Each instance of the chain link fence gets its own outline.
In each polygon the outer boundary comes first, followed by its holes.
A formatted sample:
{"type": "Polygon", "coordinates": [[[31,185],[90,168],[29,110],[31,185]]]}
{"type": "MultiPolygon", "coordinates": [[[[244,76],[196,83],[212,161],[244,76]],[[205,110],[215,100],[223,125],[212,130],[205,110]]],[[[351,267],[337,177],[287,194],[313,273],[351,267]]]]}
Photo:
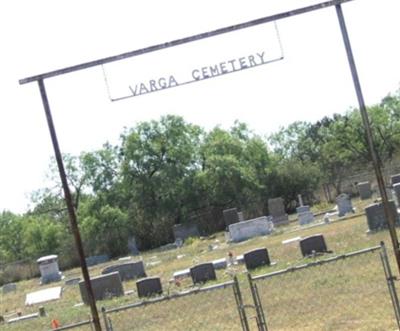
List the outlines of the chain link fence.
{"type": "MultiPolygon", "coordinates": [[[[400,327],[400,309],[395,284],[384,245],[378,246],[338,256],[326,258],[320,257],[306,259],[307,263],[266,274],[254,276],[250,274],[240,275],[229,282],[194,289],[165,296],[159,296],[122,306],[110,308],[102,308],[101,313],[102,328],[106,331],[123,331],[138,330],[142,331],[163,330],[241,330],[246,331],[305,330],[394,330],[400,327]]],[[[80,324],[67,326],[57,329],[58,331],[70,329],[87,331],[92,329],[91,323],[87,321],[80,324]]]]}
{"type": "Polygon", "coordinates": [[[240,301],[240,295],[235,280],[221,284],[201,288],[166,296],[146,300],[134,304],[112,309],[103,309],[103,318],[107,326],[106,330],[125,331],[138,330],[142,331],[163,330],[233,330],[242,330],[241,323],[241,315],[238,309],[241,306],[240,301]]]}
{"type": "Polygon", "coordinates": [[[323,260],[313,262],[288,269],[250,278],[250,283],[260,299],[260,304],[265,314],[266,326],[258,330],[395,330],[398,326],[398,300],[385,251],[383,245],[356,252],[323,260]],[[386,275],[383,269],[385,267],[386,275]]]}

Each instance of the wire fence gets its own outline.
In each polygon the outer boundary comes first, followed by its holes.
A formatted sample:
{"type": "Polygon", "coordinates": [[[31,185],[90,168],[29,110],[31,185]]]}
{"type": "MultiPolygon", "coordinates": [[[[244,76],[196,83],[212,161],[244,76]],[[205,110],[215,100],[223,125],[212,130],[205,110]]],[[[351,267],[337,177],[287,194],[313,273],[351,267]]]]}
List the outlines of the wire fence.
{"type": "Polygon", "coordinates": [[[269,330],[395,330],[398,326],[391,297],[393,293],[388,290],[388,282],[393,281],[392,275],[386,276],[381,263],[385,261],[384,248],[379,246],[357,252],[307,264],[293,268],[255,277],[251,281],[256,287],[265,316],[269,330]]]}
{"type": "Polygon", "coordinates": [[[240,315],[238,311],[237,292],[235,292],[235,282],[231,281],[226,283],[192,290],[173,295],[150,299],[122,307],[111,309],[103,309],[103,318],[107,326],[107,330],[123,331],[138,330],[144,331],[163,330],[242,330],[240,315]]]}
{"type": "MultiPolygon", "coordinates": [[[[157,296],[122,306],[101,309],[101,323],[104,331],[122,331],[138,330],[142,331],[163,330],[241,330],[246,331],[305,330],[394,330],[400,327],[400,309],[395,286],[395,278],[392,274],[384,245],[381,245],[342,255],[326,258],[320,257],[308,258],[304,264],[266,274],[257,275],[261,270],[256,270],[251,274],[239,275],[229,282],[197,288],[165,296],[157,296]]],[[[63,323],[63,327],[55,330],[81,330],[86,331],[94,329],[89,320],[82,319],[83,322],[69,325],[63,323]]]]}

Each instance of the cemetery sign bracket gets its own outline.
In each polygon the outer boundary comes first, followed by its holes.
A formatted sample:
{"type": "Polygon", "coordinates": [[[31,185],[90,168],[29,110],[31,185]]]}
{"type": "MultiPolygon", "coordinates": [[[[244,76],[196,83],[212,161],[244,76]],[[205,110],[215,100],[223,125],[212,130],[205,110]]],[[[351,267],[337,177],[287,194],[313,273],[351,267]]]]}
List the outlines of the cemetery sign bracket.
{"type": "Polygon", "coordinates": [[[381,169],[373,142],[372,133],[359,80],[341,7],[341,4],[349,2],[354,0],[333,0],[273,15],[203,33],[136,50],[129,52],[96,60],[25,78],[19,80],[20,85],[33,82],[37,82],[38,84],[54,150],[69,215],[69,219],[79,257],[82,272],[86,286],[92,315],[92,320],[96,331],[101,331],[100,321],[87,267],[84,252],[77,222],[76,214],[67,180],[61,152],[58,141],[44,82],[45,79],[58,76],[125,59],[204,39],[279,20],[325,8],[335,6],[354,84],[361,114],[369,145],[370,153],[383,203],[385,215],[389,225],[389,229],[399,272],[400,272],[400,257],[399,244],[395,227],[395,221],[393,215],[389,211],[389,204],[381,169]]]}

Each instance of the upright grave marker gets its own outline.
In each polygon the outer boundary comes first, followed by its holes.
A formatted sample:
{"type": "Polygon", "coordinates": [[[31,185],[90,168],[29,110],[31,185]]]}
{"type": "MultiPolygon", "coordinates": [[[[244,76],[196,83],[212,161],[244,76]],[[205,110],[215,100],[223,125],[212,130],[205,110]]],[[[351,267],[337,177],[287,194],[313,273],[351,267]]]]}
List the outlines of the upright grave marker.
{"type": "Polygon", "coordinates": [[[270,199],[268,201],[268,208],[270,216],[272,216],[272,220],[274,224],[275,225],[279,225],[288,224],[289,222],[288,216],[285,211],[284,204],[284,200],[280,197],[276,198],[270,199]]]}

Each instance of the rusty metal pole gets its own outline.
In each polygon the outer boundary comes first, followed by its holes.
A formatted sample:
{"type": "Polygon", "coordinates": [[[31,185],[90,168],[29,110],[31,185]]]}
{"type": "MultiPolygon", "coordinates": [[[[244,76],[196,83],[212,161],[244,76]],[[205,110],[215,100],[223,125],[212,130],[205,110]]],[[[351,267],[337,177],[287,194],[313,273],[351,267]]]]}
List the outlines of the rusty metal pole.
{"type": "Polygon", "coordinates": [[[94,326],[96,331],[102,331],[100,321],[94,296],[86,263],[84,252],[77,222],[75,210],[67,180],[61,153],[58,142],[49,104],[45,87],[44,82],[41,78],[38,83],[43,104],[49,129],[52,142],[61,180],[68,211],[71,229],[75,239],[76,249],[77,247],[81,267],[87,291],[94,326]]]}
{"type": "Polygon", "coordinates": [[[365,104],[357,71],[345,22],[343,12],[340,4],[335,6],[344,43],[351,72],[355,89],[357,96],[361,115],[369,148],[369,150],[373,165],[383,205],[385,218],[387,219],[389,231],[393,247],[399,273],[400,275],[400,255],[399,244],[395,227],[395,219],[392,212],[391,214],[388,199],[385,184],[382,174],[382,172],[376,151],[374,146],[372,132],[365,104]]]}

